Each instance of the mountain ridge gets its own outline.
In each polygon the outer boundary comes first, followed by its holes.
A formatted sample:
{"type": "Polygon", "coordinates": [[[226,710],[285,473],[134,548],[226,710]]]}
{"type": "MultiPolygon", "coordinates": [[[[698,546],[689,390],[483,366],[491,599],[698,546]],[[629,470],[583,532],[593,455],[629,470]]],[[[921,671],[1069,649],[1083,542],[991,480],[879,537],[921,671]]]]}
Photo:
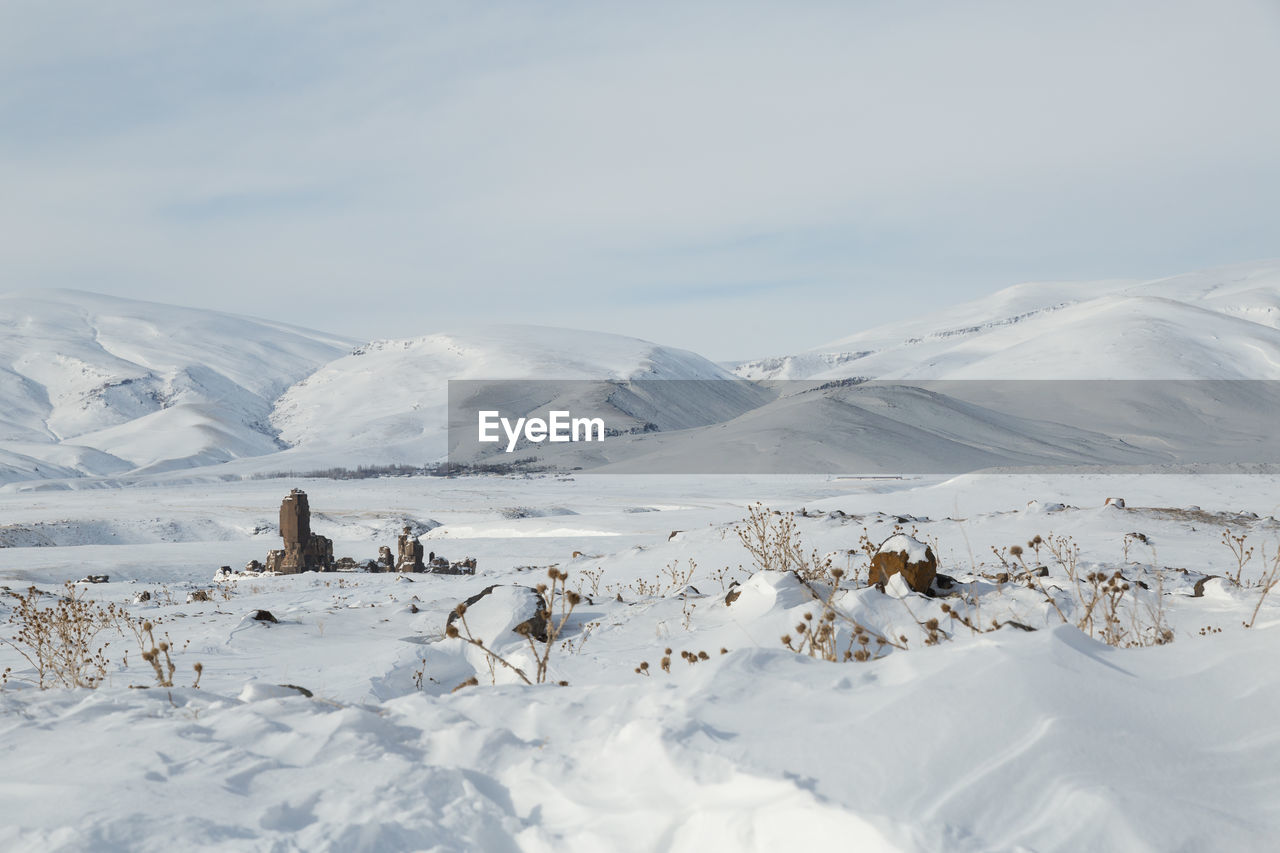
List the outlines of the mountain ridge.
{"type": "Polygon", "coordinates": [[[978,300],[859,332],[803,352],[738,364],[735,374],[752,380],[870,378],[1218,378],[1280,378],[1280,260],[1268,260],[1148,280],[1117,279],[1088,282],[1027,283],[1015,285],[978,300]],[[1197,332],[1197,321],[1218,324],[1219,337],[1232,320],[1250,323],[1238,328],[1247,344],[1237,348],[1234,361],[1209,359],[1208,369],[1198,370],[1184,364],[1181,370],[1167,371],[1167,354],[1183,341],[1204,342],[1197,332]],[[1098,348],[1141,329],[1144,323],[1161,323],[1172,330],[1166,341],[1152,342],[1145,352],[1140,346],[1113,347],[1111,357],[1096,358],[1098,348]],[[1142,299],[1159,310],[1124,318],[1125,300],[1142,299]],[[1091,337],[1080,337],[1082,319],[1092,324],[1091,337]],[[1249,358],[1248,348],[1255,347],[1264,357],[1249,358]],[[976,358],[969,348],[995,357],[976,358]]]}
{"type": "MultiPolygon", "coordinates": [[[[776,380],[1079,379],[1280,378],[1280,261],[1261,261],[1157,279],[1019,284],[962,305],[868,329],[800,353],[736,364],[731,371],[693,352],[621,335],[543,326],[489,325],[369,343],[276,321],[66,289],[0,293],[0,395],[8,405],[0,415],[0,482],[144,477],[195,469],[233,476],[345,466],[428,463],[444,457],[445,392],[449,379],[587,379],[602,382],[648,379],[692,379],[685,395],[634,401],[636,425],[671,410],[663,432],[705,428],[755,430],[733,438],[744,448],[758,445],[803,410],[772,400],[764,390],[776,380]]],[[[670,438],[649,435],[634,447],[672,454],[670,438]]],[[[986,452],[975,425],[972,448],[986,452]]],[[[1023,427],[1001,433],[1020,443],[1023,427]]],[[[928,415],[945,423],[946,405],[928,415]]],[[[943,430],[939,442],[957,440],[943,430]]]]}

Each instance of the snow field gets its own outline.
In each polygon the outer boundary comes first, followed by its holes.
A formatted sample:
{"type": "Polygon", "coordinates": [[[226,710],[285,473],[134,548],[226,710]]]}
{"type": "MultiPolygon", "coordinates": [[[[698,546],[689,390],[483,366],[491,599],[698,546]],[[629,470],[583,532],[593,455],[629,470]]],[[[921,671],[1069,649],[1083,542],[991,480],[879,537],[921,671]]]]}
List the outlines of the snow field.
{"type": "MultiPolygon", "coordinates": [[[[692,484],[680,478],[476,478],[308,483],[317,531],[350,530],[337,553],[374,549],[383,533],[374,516],[402,513],[442,522],[423,536],[429,550],[481,560],[477,577],[337,573],[247,578],[214,589],[211,570],[237,552],[259,557],[273,538],[0,549],[4,585],[53,584],[84,571],[86,554],[113,579],[88,591],[158,622],[175,642],[179,686],[189,684],[196,660],[205,666],[200,689],[129,689],[150,679],[134,662],[97,691],[6,689],[0,696],[8,784],[1,842],[10,849],[629,850],[774,850],[799,844],[893,850],[1264,849],[1280,822],[1274,799],[1280,744],[1275,734],[1277,603],[1267,602],[1254,628],[1244,629],[1258,594],[1215,579],[1193,598],[1196,579],[1234,570],[1235,560],[1219,540],[1224,525],[1275,552],[1274,479],[1262,476],[1137,478],[969,476],[948,481],[726,480],[692,484]],[[938,598],[852,587],[836,594],[841,612],[908,645],[869,663],[832,664],[788,652],[779,638],[819,605],[787,574],[753,572],[732,528],[755,496],[792,511],[806,546],[847,556],[864,532],[877,543],[900,526],[935,547],[942,571],[969,585],[982,620],[1015,619],[1037,629],[975,633],[949,623],[938,598]],[[1175,642],[1145,649],[1115,649],[1064,625],[1038,590],[991,579],[1004,569],[988,546],[1024,545],[1034,534],[1074,537],[1083,569],[1122,569],[1132,580],[1165,577],[1163,608],[1175,642]],[[551,655],[551,677],[570,684],[524,686],[461,641],[443,637],[445,617],[458,602],[492,584],[537,584],[553,564],[585,595],[551,655]],[[919,622],[936,617],[954,638],[929,647],[919,622]],[[1156,550],[1131,546],[1126,562],[1124,535],[1141,531],[1156,550]],[[185,603],[194,588],[213,589],[212,601],[185,603]],[[574,515],[512,513],[549,505],[574,515]],[[248,619],[259,608],[272,611],[278,625],[248,619]],[[1128,509],[1101,506],[1109,496],[1125,496],[1128,509]],[[130,603],[142,588],[154,593],[147,604],[130,603]],[[305,686],[313,699],[273,686],[305,686]],[[451,692],[470,676],[481,684],[451,692]]],[[[209,519],[240,530],[269,518],[284,489],[270,482],[220,486],[191,501],[209,519]]],[[[120,518],[173,498],[170,490],[131,489],[110,505],[120,518]]],[[[532,663],[527,642],[515,635],[482,638],[518,666],[532,663]]],[[[501,608],[486,614],[483,600],[468,611],[476,633],[501,632],[501,608]]],[[[1068,586],[1049,560],[1049,586],[1068,586]]],[[[93,504],[61,506],[73,517],[93,504]]]]}

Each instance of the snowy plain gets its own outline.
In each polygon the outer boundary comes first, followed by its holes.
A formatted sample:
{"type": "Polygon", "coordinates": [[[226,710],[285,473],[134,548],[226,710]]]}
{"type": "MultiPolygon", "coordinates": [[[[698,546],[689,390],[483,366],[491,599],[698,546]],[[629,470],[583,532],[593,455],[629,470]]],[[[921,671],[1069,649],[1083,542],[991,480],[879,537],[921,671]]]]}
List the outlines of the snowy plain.
{"type": "MultiPolygon", "coordinates": [[[[109,582],[79,585],[85,595],[154,621],[173,643],[177,686],[158,689],[132,638],[112,637],[106,682],[96,689],[35,689],[16,650],[0,647],[0,666],[14,669],[0,696],[0,848],[18,850],[845,850],[1271,850],[1280,828],[1280,595],[1262,601],[1256,582],[1280,547],[1280,471],[983,472],[953,477],[534,475],[322,479],[254,475],[395,460],[416,463],[439,442],[439,382],[466,370],[724,380],[728,373],[699,356],[607,335],[595,342],[596,361],[557,362],[587,334],[521,330],[370,345],[357,356],[341,338],[286,328],[291,355],[278,379],[228,345],[216,371],[235,380],[222,399],[190,358],[109,342],[70,295],[57,308],[9,308],[5,358],[6,485],[0,485],[0,584],[15,592],[106,574],[109,582]],[[435,554],[478,560],[476,576],[342,572],[217,579],[219,566],[241,567],[279,545],[278,506],[291,487],[308,491],[314,530],[333,539],[335,554],[369,560],[407,524],[435,554]],[[520,588],[545,583],[554,568],[582,598],[549,655],[549,683],[530,685],[445,629],[455,605],[496,583],[502,586],[467,612],[474,634],[524,672],[536,667],[529,641],[512,631],[520,588]],[[755,503],[793,516],[802,543],[848,573],[837,591],[757,568],[735,532],[755,503]],[[1078,574],[1121,572],[1129,587],[1121,606],[1130,639],[1151,639],[1156,614],[1173,641],[1139,648],[1107,644],[1098,625],[1082,630],[1065,567],[1031,541],[1078,544],[1078,574]],[[940,597],[865,586],[865,542],[879,543],[901,530],[928,544],[956,586],[940,597]],[[829,594],[840,614],[838,648],[855,646],[854,622],[895,641],[870,661],[828,662],[789,650],[781,639],[823,609],[813,596],[829,594]],[[15,353],[62,351],[72,338],[82,374],[40,375],[15,353]],[[1243,569],[1222,538],[1225,529],[1255,549],[1243,569]],[[245,440],[226,453],[204,416],[245,440]],[[1011,545],[1046,576],[1022,577],[1011,545]]],[[[743,378],[861,375],[858,361],[881,359],[870,375],[1044,376],[1065,359],[1089,378],[1280,378],[1280,276],[1272,264],[1176,279],[1148,312],[1148,283],[1021,287],[978,305],[792,357],[737,368],[743,378]],[[1160,370],[1169,350],[1198,354],[1160,370]]],[[[273,338],[281,329],[217,316],[213,336],[273,338]]]]}
{"type": "MultiPolygon", "coordinates": [[[[738,478],[692,484],[678,477],[436,478],[254,483],[58,493],[51,505],[0,497],[6,517],[82,519],[61,545],[0,549],[0,573],[13,588],[106,572],[88,592],[160,623],[175,643],[179,685],[190,684],[195,660],[205,668],[199,689],[130,689],[150,681],[135,655],[97,690],[6,689],[0,698],[6,773],[5,849],[773,850],[804,843],[884,850],[1266,849],[1280,827],[1277,647],[1280,613],[1270,602],[1246,630],[1257,593],[1213,579],[1193,598],[1196,579],[1233,570],[1233,557],[1218,541],[1222,526],[1280,545],[1274,476],[970,476],[949,481],[738,478]],[[731,528],[755,498],[779,508],[805,509],[799,531],[820,552],[851,549],[864,528],[878,541],[909,515],[920,538],[937,543],[941,568],[972,587],[983,619],[1012,619],[1039,629],[969,634],[929,647],[916,621],[942,617],[938,599],[853,590],[842,606],[876,629],[908,636],[908,647],[871,662],[828,663],[790,652],[778,640],[815,604],[787,575],[753,571],[731,528]],[[1115,649],[1064,624],[1033,590],[988,579],[1002,569],[989,549],[1052,533],[1076,537],[1086,566],[1123,567],[1127,577],[1165,578],[1164,605],[1175,642],[1155,648],[1115,649]],[[552,684],[527,687],[443,633],[449,610],[490,584],[536,584],[554,564],[585,594],[551,660],[552,684]],[[422,539],[436,553],[478,557],[478,576],[331,573],[212,582],[217,565],[261,558],[275,543],[273,515],[285,485],[309,490],[316,529],[334,537],[337,553],[369,558],[399,523],[439,522],[422,539]],[[663,589],[668,565],[683,569],[698,564],[686,590],[663,589]],[[1142,531],[1154,547],[1124,555],[1124,535],[1142,531]],[[137,533],[137,519],[169,517],[181,523],[137,533]],[[194,589],[214,590],[213,601],[186,603],[194,589]],[[249,619],[257,608],[273,612],[277,625],[249,619]],[[1115,494],[1127,497],[1127,509],[1101,506],[1115,494]],[[710,655],[694,665],[678,657],[683,651],[710,655]],[[740,596],[726,605],[726,586],[737,580],[740,596]],[[135,542],[103,545],[129,529],[135,542]],[[672,648],[669,674],[657,661],[672,648]],[[451,692],[472,675],[482,683],[451,692]]],[[[514,634],[492,643],[515,663],[530,666],[524,641],[514,634]]]]}

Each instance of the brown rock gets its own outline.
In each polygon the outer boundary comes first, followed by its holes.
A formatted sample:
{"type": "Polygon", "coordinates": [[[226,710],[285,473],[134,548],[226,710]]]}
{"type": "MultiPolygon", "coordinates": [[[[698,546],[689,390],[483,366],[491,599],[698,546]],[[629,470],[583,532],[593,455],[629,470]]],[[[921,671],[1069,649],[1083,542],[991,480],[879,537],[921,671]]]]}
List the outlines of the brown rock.
{"type": "Polygon", "coordinates": [[[893,574],[901,574],[912,590],[923,593],[929,590],[937,572],[937,560],[930,547],[904,534],[895,534],[883,542],[871,560],[870,583],[883,586],[893,574]]]}

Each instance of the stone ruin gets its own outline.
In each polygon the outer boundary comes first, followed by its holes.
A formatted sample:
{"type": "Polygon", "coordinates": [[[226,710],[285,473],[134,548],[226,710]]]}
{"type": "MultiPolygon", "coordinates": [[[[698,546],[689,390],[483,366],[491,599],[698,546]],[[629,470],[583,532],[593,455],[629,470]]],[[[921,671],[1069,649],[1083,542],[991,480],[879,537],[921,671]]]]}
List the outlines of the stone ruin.
{"type": "Polygon", "coordinates": [[[475,575],[477,564],[474,557],[465,559],[457,562],[452,562],[441,556],[436,556],[433,551],[429,556],[427,563],[427,571],[437,574],[468,575],[475,575]]]}
{"type": "MultiPolygon", "coordinates": [[[[280,531],[285,547],[269,551],[265,563],[252,559],[245,567],[245,573],[269,573],[292,574],[308,571],[338,571],[399,572],[471,575],[476,573],[476,558],[452,562],[432,552],[424,557],[424,548],[418,536],[406,525],[398,538],[396,554],[387,546],[379,547],[377,560],[357,560],[348,556],[335,561],[332,540],[312,532],[310,528],[310,509],[306,493],[294,488],[282,502],[280,509],[280,531]]],[[[219,569],[219,577],[233,574],[228,566],[219,569]]]]}
{"type": "MultiPolygon", "coordinates": [[[[397,541],[397,553],[392,571],[403,572],[463,575],[474,575],[476,571],[476,559],[472,557],[456,562],[452,562],[442,556],[438,556],[433,552],[427,553],[424,559],[424,548],[418,536],[412,533],[412,527],[405,526],[397,541]]],[[[379,565],[390,565],[390,549],[384,546],[380,550],[379,565]]]]}
{"type": "Polygon", "coordinates": [[[290,574],[308,571],[334,571],[333,540],[311,532],[309,503],[306,493],[294,488],[282,502],[280,509],[280,530],[284,543],[284,548],[270,551],[264,566],[265,571],[290,574]]]}
{"type": "Polygon", "coordinates": [[[424,549],[417,535],[413,535],[409,526],[405,526],[402,533],[398,538],[398,552],[395,570],[401,572],[422,572],[426,570],[423,560],[424,549]]]}

